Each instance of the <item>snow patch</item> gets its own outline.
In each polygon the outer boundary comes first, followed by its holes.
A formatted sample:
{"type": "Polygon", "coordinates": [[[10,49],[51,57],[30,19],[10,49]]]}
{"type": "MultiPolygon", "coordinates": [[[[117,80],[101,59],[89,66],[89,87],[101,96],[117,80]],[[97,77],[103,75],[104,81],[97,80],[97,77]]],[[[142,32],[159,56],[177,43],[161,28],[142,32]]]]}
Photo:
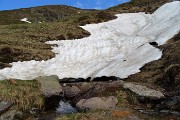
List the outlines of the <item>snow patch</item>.
{"type": "Polygon", "coordinates": [[[52,51],[56,53],[56,57],[46,61],[39,61],[31,60],[33,61],[15,62],[11,63],[13,68],[5,68],[0,71],[0,80],[3,80],[11,78],[17,79],[28,80],[34,79],[36,77],[41,76],[58,75],[59,79],[68,78],[86,78],[91,77],[112,76],[116,76],[120,78],[126,78],[130,75],[140,72],[140,68],[145,64],[152,61],[160,59],[163,53],[158,49],[154,47],[149,44],[151,42],[156,42],[160,45],[165,43],[176,34],[180,31],[180,1],[176,1],[174,2],[168,3],[160,8],[153,14],[138,13],[118,14],[117,19],[107,22],[96,24],[92,24],[81,26],[92,34],[90,36],[85,38],[74,40],[48,41],[47,44],[57,44],[59,47],[53,47],[52,51]]]}
{"type": "Polygon", "coordinates": [[[22,18],[24,19],[20,19],[20,21],[29,23],[33,23],[27,20],[29,19],[25,18],[22,18]]]}

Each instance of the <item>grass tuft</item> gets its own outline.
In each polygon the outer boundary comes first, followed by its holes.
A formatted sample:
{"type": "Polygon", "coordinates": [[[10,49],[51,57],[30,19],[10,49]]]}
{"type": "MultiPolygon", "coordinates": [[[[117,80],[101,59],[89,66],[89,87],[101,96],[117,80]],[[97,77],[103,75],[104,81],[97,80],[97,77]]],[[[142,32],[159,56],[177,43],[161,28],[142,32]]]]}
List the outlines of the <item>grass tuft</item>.
{"type": "Polygon", "coordinates": [[[10,101],[14,103],[14,104],[13,108],[18,109],[24,111],[30,110],[31,108],[35,107],[41,109],[43,108],[44,101],[40,91],[40,85],[36,82],[38,81],[30,81],[10,80],[0,81],[0,100],[10,101]]]}

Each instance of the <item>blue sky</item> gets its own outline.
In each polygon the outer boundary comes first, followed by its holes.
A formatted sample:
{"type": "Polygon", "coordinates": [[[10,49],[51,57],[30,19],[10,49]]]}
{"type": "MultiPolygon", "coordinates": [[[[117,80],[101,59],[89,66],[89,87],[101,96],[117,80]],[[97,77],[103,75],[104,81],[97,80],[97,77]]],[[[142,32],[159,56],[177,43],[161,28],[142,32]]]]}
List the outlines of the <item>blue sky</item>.
{"type": "Polygon", "coordinates": [[[86,9],[103,9],[116,5],[129,1],[130,0],[0,0],[0,10],[8,10],[22,8],[32,7],[36,6],[51,5],[67,5],[76,7],[86,9]]]}

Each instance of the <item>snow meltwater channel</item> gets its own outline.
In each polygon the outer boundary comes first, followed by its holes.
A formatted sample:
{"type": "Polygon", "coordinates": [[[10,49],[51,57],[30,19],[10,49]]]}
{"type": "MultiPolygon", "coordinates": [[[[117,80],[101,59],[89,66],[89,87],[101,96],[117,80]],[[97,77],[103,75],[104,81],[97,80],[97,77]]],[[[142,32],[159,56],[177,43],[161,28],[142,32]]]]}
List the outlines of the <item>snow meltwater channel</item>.
{"type": "Polygon", "coordinates": [[[164,44],[168,40],[180,31],[180,1],[173,1],[175,2],[168,3],[164,5],[152,14],[139,13],[117,14],[117,19],[107,22],[96,24],[90,24],[81,27],[91,33],[90,37],[74,40],[49,41],[48,44],[57,44],[59,47],[53,47],[53,50],[56,54],[55,58],[45,61],[37,61],[33,60],[29,61],[11,63],[13,67],[9,68],[5,68],[0,70],[0,80],[10,79],[11,78],[25,80],[30,80],[36,77],[41,76],[58,75],[60,79],[65,78],[71,77],[76,78],[99,77],[104,76],[116,76],[121,78],[125,78],[140,71],[139,69],[145,64],[152,61],[157,60],[162,57],[162,51],[150,45],[149,42],[156,42],[160,45],[164,44]]]}

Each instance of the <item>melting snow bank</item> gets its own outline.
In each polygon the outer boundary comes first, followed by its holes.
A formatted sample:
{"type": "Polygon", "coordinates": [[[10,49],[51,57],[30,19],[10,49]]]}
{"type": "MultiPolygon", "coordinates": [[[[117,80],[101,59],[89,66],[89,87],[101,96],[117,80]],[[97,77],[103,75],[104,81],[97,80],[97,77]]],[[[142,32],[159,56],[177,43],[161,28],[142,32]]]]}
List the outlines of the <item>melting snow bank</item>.
{"type": "Polygon", "coordinates": [[[125,78],[140,71],[139,69],[145,64],[152,61],[157,60],[162,57],[162,52],[158,49],[150,45],[149,42],[156,42],[160,45],[164,44],[168,40],[178,33],[180,29],[180,1],[176,1],[174,2],[168,3],[161,7],[152,15],[143,13],[139,13],[121,14],[117,15],[117,19],[107,22],[96,24],[92,24],[81,27],[83,28],[91,33],[91,36],[89,37],[76,40],[55,41],[47,42],[49,44],[58,44],[58,47],[53,47],[53,52],[57,53],[55,57],[49,60],[45,61],[33,61],[16,62],[12,63],[12,68],[7,68],[0,70],[0,80],[12,78],[16,79],[29,80],[39,76],[58,75],[60,79],[69,77],[74,78],[82,78],[108,76],[116,76],[120,78],[125,78]]]}

